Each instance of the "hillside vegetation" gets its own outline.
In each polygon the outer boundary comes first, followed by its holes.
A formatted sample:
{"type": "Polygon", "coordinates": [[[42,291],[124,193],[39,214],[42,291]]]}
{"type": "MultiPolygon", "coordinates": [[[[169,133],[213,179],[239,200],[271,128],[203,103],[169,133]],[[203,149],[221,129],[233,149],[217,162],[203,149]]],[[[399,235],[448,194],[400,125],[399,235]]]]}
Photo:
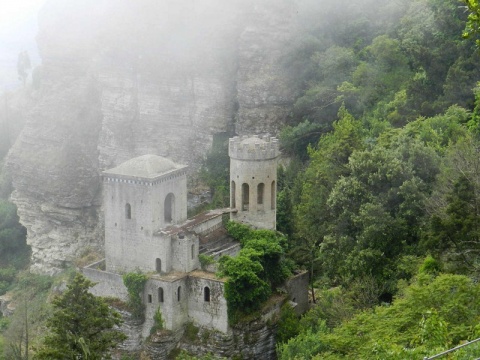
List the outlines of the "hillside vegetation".
{"type": "MultiPolygon", "coordinates": [[[[288,275],[292,260],[310,272],[314,307],[299,321],[285,320],[279,331],[278,355],[281,359],[416,359],[434,354],[480,336],[479,278],[480,266],[480,53],[475,40],[478,33],[477,17],[469,15],[469,11],[478,11],[478,3],[471,0],[469,9],[456,0],[357,0],[303,0],[297,5],[301,26],[281,63],[296,94],[287,125],[281,132],[282,153],[291,159],[287,166],[278,169],[277,229],[286,235],[269,242],[253,233],[239,259],[225,258],[221,261],[223,273],[230,278],[227,288],[229,299],[237,308],[231,309],[231,320],[237,319],[240,309],[254,311],[270,294],[274,285],[288,275]],[[256,291],[246,299],[244,273],[236,270],[245,266],[256,291]]],[[[7,200],[9,192],[8,180],[0,180],[0,293],[14,286],[37,288],[43,302],[52,284],[51,280],[18,274],[29,259],[24,230],[18,223],[14,208],[7,200]]],[[[215,191],[215,205],[225,206],[228,199],[228,158],[221,140],[205,160],[202,178],[215,191]]],[[[9,335],[7,357],[25,344],[21,317],[26,311],[18,312],[10,323],[0,318],[0,330],[9,335]]],[[[453,359],[470,359],[480,347],[472,346],[455,354],[453,359]]],[[[36,311],[32,300],[32,311],[44,320],[50,310],[36,311]]]]}
{"type": "MultiPolygon", "coordinates": [[[[298,91],[298,97],[292,109],[291,124],[282,131],[281,138],[284,149],[293,159],[288,167],[280,170],[278,203],[279,229],[289,235],[289,255],[311,272],[312,285],[316,286],[316,305],[295,330],[299,335],[279,346],[280,359],[412,359],[434,354],[480,335],[477,324],[480,316],[476,303],[480,270],[480,164],[479,109],[479,52],[474,41],[462,39],[468,13],[460,2],[443,0],[388,1],[372,8],[373,1],[364,0],[352,13],[343,6],[331,6],[328,11],[315,13],[323,19],[315,26],[307,23],[303,35],[286,60],[298,91]]],[[[466,350],[456,355],[458,359],[467,359],[470,353],[466,350]]],[[[470,38],[478,34],[471,30],[470,38]]]]}

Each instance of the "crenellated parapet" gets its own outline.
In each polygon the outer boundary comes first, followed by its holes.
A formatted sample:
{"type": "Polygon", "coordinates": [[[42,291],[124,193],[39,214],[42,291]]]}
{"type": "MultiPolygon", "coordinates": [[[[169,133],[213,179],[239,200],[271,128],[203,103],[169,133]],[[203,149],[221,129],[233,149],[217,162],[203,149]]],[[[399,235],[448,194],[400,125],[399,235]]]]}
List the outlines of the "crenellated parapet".
{"type": "Polygon", "coordinates": [[[268,160],[277,158],[280,154],[278,138],[272,137],[259,137],[257,134],[252,137],[246,137],[248,136],[230,138],[229,143],[229,156],[234,159],[243,160],[268,160]]]}

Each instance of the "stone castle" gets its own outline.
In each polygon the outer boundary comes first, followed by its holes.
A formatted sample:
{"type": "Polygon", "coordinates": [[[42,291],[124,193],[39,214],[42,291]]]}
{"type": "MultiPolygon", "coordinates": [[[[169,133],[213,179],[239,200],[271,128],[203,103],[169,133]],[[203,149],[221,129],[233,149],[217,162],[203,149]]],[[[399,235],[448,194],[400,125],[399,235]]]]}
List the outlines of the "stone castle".
{"type": "MultiPolygon", "coordinates": [[[[230,213],[230,219],[259,228],[275,230],[276,226],[276,209],[277,163],[280,153],[277,138],[248,137],[229,139],[230,173],[230,208],[209,211],[187,220],[187,167],[155,155],[145,155],[130,160],[112,169],[103,172],[105,225],[105,259],[83,269],[84,274],[98,284],[92,290],[96,295],[117,297],[127,301],[127,292],[122,280],[122,273],[140,270],[149,276],[144,290],[143,299],[146,309],[143,337],[148,336],[155,312],[160,309],[167,330],[178,330],[188,322],[224,333],[228,332],[227,304],[224,295],[224,279],[217,278],[214,273],[200,269],[199,254],[211,255],[216,259],[223,255],[236,255],[240,249],[240,245],[228,237],[222,223],[223,214],[230,213]]],[[[295,301],[299,314],[308,308],[307,284],[309,279],[303,274],[289,280],[286,285],[291,300],[295,301]]]]}

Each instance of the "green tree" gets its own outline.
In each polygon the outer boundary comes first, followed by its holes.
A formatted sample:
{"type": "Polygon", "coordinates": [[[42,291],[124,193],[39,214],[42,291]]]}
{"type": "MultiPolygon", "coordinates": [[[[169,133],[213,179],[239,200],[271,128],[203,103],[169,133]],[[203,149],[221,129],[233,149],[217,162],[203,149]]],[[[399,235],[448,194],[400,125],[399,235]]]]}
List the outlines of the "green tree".
{"type": "Polygon", "coordinates": [[[65,292],[59,297],[53,300],[54,312],[53,316],[48,320],[47,325],[49,332],[44,339],[40,348],[35,355],[34,359],[76,359],[111,359],[110,351],[127,337],[116,328],[122,323],[120,315],[106,304],[103,300],[92,295],[89,290],[94,284],[82,275],[77,274],[65,292]]]}
{"type": "Polygon", "coordinates": [[[219,271],[221,276],[226,276],[228,279],[225,284],[225,295],[228,305],[228,310],[229,320],[233,323],[239,320],[240,314],[248,314],[258,310],[263,302],[267,300],[271,293],[270,286],[259,276],[264,270],[258,259],[261,255],[250,249],[246,251],[243,251],[236,257],[225,256],[221,258],[219,271]]]}
{"type": "Polygon", "coordinates": [[[294,308],[287,302],[282,307],[280,312],[280,316],[278,322],[278,328],[276,336],[277,343],[285,343],[291,338],[295,337],[299,332],[299,321],[298,317],[295,312],[294,308]]]}
{"type": "Polygon", "coordinates": [[[293,242],[291,246],[290,253],[297,263],[304,265],[310,270],[311,279],[313,282],[314,276],[315,261],[318,256],[319,247],[328,231],[328,225],[332,219],[326,205],[331,190],[338,179],[348,173],[348,159],[355,150],[362,149],[365,145],[363,141],[364,132],[361,122],[357,120],[342,106],[338,114],[339,120],[333,124],[334,131],[321,137],[316,149],[310,148],[310,163],[299,181],[302,181],[301,194],[294,208],[294,224],[295,228],[293,242]]]}
{"type": "Polygon", "coordinates": [[[129,299],[128,304],[131,309],[133,317],[137,319],[143,320],[145,315],[145,306],[142,300],[142,295],[144,288],[145,284],[147,281],[147,276],[141,272],[137,271],[123,274],[123,282],[127,289],[129,295],[129,299]]]}
{"type": "Polygon", "coordinates": [[[480,165],[478,154],[480,146],[478,140],[469,136],[449,148],[434,192],[427,202],[427,209],[430,214],[430,225],[423,239],[422,244],[425,249],[435,254],[445,256],[456,271],[468,272],[475,271],[480,271],[480,265],[477,260],[480,249],[480,165]]]}
{"type": "Polygon", "coordinates": [[[288,354],[309,354],[304,358],[325,359],[417,359],[435,354],[454,346],[465,340],[471,340],[478,337],[478,321],[480,314],[480,304],[474,300],[480,295],[480,286],[465,276],[443,274],[436,277],[426,274],[419,274],[416,281],[409,286],[388,306],[378,306],[370,311],[362,311],[331,331],[319,325],[313,328],[305,328],[301,326],[300,335],[292,339],[279,348],[279,359],[289,359],[288,354]]]}
{"type": "MultiPolygon", "coordinates": [[[[465,29],[463,33],[463,37],[466,38],[478,37],[480,33],[480,4],[478,0],[462,0],[469,12],[468,19],[465,29]]],[[[480,46],[480,40],[476,39],[477,46],[480,46]]]]}
{"type": "Polygon", "coordinates": [[[18,269],[24,267],[28,262],[29,252],[29,248],[26,243],[26,229],[19,223],[19,219],[17,215],[17,209],[15,205],[5,200],[0,199],[0,268],[5,267],[14,267],[18,269]]]}

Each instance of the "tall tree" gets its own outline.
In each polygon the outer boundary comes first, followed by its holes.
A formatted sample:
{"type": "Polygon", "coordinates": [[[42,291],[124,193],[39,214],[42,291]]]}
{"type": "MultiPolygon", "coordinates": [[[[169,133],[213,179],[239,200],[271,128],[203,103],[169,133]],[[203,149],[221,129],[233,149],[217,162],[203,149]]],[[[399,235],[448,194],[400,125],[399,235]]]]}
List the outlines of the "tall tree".
{"type": "Polygon", "coordinates": [[[45,338],[41,347],[33,359],[47,359],[51,360],[58,359],[87,359],[91,360],[110,359],[110,351],[119,343],[126,339],[125,335],[116,328],[121,324],[121,317],[116,311],[112,309],[101,299],[91,294],[89,290],[94,284],[82,275],[78,273],[63,295],[53,301],[55,311],[52,317],[47,321],[47,326],[50,331],[45,338]]]}

